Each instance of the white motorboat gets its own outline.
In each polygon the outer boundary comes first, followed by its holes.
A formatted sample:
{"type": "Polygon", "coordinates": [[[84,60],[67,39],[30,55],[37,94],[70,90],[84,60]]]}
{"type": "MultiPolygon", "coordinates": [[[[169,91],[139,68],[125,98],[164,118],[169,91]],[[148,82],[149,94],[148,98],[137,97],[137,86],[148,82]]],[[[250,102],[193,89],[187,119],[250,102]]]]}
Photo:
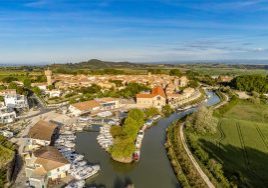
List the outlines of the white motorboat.
{"type": "Polygon", "coordinates": [[[64,187],[67,188],[81,188],[85,187],[85,181],[83,180],[78,180],[80,181],[75,181],[70,183],[66,186],[64,187]]]}
{"type": "Polygon", "coordinates": [[[82,180],[85,179],[83,180],[87,179],[92,176],[96,174],[99,170],[95,169],[91,167],[88,167],[84,169],[85,170],[80,171],[73,176],[78,180],[82,180]]]}
{"type": "Polygon", "coordinates": [[[75,147],[75,143],[68,142],[64,145],[67,147],[71,148],[75,147]]]}

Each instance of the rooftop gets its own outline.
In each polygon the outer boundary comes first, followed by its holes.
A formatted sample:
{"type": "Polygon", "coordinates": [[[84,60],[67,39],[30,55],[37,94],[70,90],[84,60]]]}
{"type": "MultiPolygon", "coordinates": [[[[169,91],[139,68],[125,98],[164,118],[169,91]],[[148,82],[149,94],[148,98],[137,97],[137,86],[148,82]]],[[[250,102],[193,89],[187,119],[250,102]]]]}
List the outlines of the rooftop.
{"type": "Polygon", "coordinates": [[[53,169],[57,168],[66,164],[69,164],[69,162],[58,150],[58,149],[52,146],[47,146],[39,149],[34,152],[34,156],[37,158],[35,162],[36,164],[40,164],[45,169],[43,170],[49,171],[53,169]]]}
{"type": "Polygon", "coordinates": [[[31,138],[42,140],[51,141],[51,138],[54,133],[55,130],[57,126],[55,124],[41,120],[40,120],[31,128],[28,134],[28,137],[31,138]]]}
{"type": "Polygon", "coordinates": [[[89,101],[81,102],[73,104],[71,105],[74,107],[79,110],[84,111],[89,110],[95,107],[99,107],[100,106],[99,102],[98,102],[95,100],[91,100],[89,101]]]}

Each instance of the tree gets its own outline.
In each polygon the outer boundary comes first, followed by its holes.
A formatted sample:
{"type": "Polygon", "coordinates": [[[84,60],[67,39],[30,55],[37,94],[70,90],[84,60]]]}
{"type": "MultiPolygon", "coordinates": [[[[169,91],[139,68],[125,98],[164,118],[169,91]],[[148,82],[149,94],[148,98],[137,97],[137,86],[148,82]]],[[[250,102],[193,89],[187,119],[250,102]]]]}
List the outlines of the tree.
{"type": "Polygon", "coordinates": [[[188,121],[186,125],[189,127],[190,126],[193,128],[196,133],[203,134],[210,133],[212,134],[216,132],[217,124],[218,123],[217,119],[213,117],[213,110],[206,108],[208,107],[203,106],[202,107],[198,109],[198,111],[193,114],[187,121],[188,121]]]}
{"type": "Polygon", "coordinates": [[[47,90],[51,90],[55,89],[55,86],[54,85],[50,85],[46,87],[49,89],[47,90]]]}
{"type": "Polygon", "coordinates": [[[78,91],[84,94],[95,94],[101,91],[101,87],[100,86],[96,84],[92,84],[91,86],[87,87],[83,87],[78,91]]]}
{"type": "Polygon", "coordinates": [[[111,127],[110,129],[111,135],[114,137],[112,138],[121,137],[123,136],[123,131],[121,126],[120,126],[115,125],[111,127]]]}
{"type": "Polygon", "coordinates": [[[130,158],[135,150],[135,147],[134,142],[138,133],[139,129],[143,126],[144,122],[144,114],[142,110],[138,109],[133,109],[129,111],[128,116],[125,120],[122,127],[118,126],[112,126],[111,131],[112,135],[116,138],[114,144],[111,148],[111,153],[114,159],[115,158],[130,158]]]}
{"type": "Polygon", "coordinates": [[[30,88],[31,86],[31,80],[29,78],[25,78],[27,79],[24,79],[23,83],[26,88],[30,88]]]}
{"type": "Polygon", "coordinates": [[[12,82],[10,84],[9,82],[8,89],[17,89],[18,87],[18,85],[16,83],[12,82]]]}
{"type": "Polygon", "coordinates": [[[190,80],[188,86],[192,88],[197,88],[199,85],[197,81],[195,80],[190,80]]]}
{"type": "Polygon", "coordinates": [[[172,69],[171,71],[170,69],[169,75],[172,76],[176,76],[181,77],[182,75],[181,71],[178,69],[172,69]]]}
{"type": "Polygon", "coordinates": [[[133,144],[133,140],[127,138],[125,139],[115,139],[115,144],[112,146],[110,151],[113,158],[130,158],[134,152],[135,150],[135,145],[133,144]]]}
{"type": "Polygon", "coordinates": [[[6,83],[10,83],[14,81],[18,81],[18,78],[10,76],[6,77],[5,76],[2,80],[2,82],[6,83]]]}
{"type": "Polygon", "coordinates": [[[230,86],[238,90],[251,92],[254,91],[260,93],[267,93],[268,91],[268,76],[265,77],[260,75],[241,75],[243,76],[238,76],[233,79],[230,84],[230,86]]]}
{"type": "Polygon", "coordinates": [[[39,87],[35,86],[32,88],[32,91],[38,96],[39,96],[43,93],[42,92],[39,87]]]}
{"type": "Polygon", "coordinates": [[[149,108],[148,108],[144,110],[145,116],[148,118],[150,118],[154,116],[159,114],[159,110],[157,108],[153,107],[149,108]]]}
{"type": "Polygon", "coordinates": [[[153,74],[161,74],[162,72],[162,70],[160,69],[150,69],[147,71],[153,74]]]}
{"type": "Polygon", "coordinates": [[[174,112],[174,111],[171,107],[171,106],[167,104],[168,105],[163,106],[162,109],[162,113],[166,116],[168,116],[174,112]]]}
{"type": "Polygon", "coordinates": [[[8,88],[4,85],[0,85],[0,90],[4,90],[8,88]]]}
{"type": "Polygon", "coordinates": [[[127,98],[133,98],[136,94],[141,92],[142,91],[150,90],[151,89],[147,86],[143,84],[135,83],[129,83],[126,87],[118,92],[119,96],[121,96],[127,98]]]}
{"type": "Polygon", "coordinates": [[[113,83],[117,86],[115,87],[119,87],[123,86],[122,80],[109,80],[109,82],[113,83]]]}

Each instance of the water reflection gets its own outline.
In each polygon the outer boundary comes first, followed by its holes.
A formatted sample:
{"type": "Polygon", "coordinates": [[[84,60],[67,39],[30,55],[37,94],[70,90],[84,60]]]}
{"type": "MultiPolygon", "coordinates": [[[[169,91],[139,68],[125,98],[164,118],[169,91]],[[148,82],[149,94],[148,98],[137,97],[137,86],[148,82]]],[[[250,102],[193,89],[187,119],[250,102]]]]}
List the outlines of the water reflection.
{"type": "MultiPolygon", "coordinates": [[[[88,185],[100,188],[125,188],[129,184],[134,184],[135,188],[179,188],[180,186],[175,175],[168,159],[164,145],[166,135],[165,129],[175,120],[183,117],[187,114],[192,113],[195,109],[195,108],[182,112],[173,114],[167,118],[162,119],[153,127],[146,131],[141,150],[141,160],[137,163],[127,164],[123,164],[112,160],[108,153],[103,150],[97,143],[96,138],[99,132],[83,132],[77,134],[77,146],[76,150],[84,155],[87,160],[93,163],[100,163],[101,169],[100,173],[96,177],[92,178],[87,181],[88,185]]],[[[206,104],[211,105],[219,102],[219,98],[211,92],[211,96],[208,100],[206,104]]],[[[98,130],[100,126],[93,126],[92,130],[98,130]]]]}
{"type": "Polygon", "coordinates": [[[124,174],[132,171],[136,168],[134,167],[137,167],[137,163],[132,163],[126,164],[115,161],[114,160],[110,158],[110,161],[109,162],[115,172],[122,173],[124,174]]]}

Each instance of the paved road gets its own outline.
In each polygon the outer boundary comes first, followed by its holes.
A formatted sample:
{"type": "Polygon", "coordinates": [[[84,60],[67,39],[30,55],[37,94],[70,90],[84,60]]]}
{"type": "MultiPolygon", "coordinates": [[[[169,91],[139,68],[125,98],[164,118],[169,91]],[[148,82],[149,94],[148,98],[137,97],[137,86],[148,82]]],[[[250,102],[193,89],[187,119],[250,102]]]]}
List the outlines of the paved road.
{"type": "Polygon", "coordinates": [[[215,188],[215,187],[207,176],[203,171],[193,156],[191,152],[186,143],[183,132],[184,125],[183,123],[180,127],[180,132],[179,132],[182,143],[185,150],[188,156],[192,162],[198,172],[209,188],[215,188]]]}

